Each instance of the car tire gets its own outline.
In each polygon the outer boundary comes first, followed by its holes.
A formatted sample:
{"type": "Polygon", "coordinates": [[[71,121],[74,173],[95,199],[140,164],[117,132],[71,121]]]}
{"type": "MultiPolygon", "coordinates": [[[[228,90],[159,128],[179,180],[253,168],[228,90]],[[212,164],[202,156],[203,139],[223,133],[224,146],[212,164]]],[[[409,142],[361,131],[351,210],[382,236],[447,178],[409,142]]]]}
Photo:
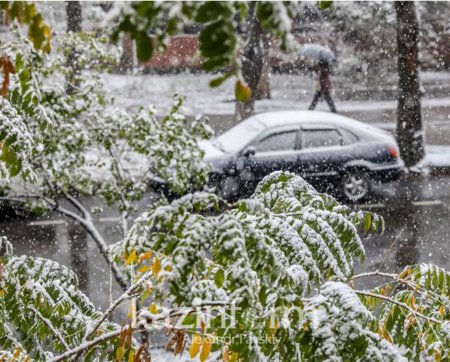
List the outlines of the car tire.
{"type": "Polygon", "coordinates": [[[367,199],[370,194],[371,189],[371,185],[370,178],[368,174],[365,170],[357,169],[347,171],[343,174],[340,185],[340,192],[345,201],[352,203],[356,203],[367,199]]]}
{"type": "Polygon", "coordinates": [[[216,193],[223,199],[225,200],[232,201],[238,199],[239,195],[240,185],[239,181],[236,177],[228,176],[218,181],[216,189],[216,193]]]}

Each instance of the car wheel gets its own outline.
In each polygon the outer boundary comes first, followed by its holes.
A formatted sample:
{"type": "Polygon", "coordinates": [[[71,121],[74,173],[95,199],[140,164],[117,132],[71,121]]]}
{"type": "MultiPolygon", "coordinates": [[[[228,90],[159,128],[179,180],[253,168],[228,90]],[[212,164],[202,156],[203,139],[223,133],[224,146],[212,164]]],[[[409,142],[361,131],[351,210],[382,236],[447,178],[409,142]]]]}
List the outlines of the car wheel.
{"type": "Polygon", "coordinates": [[[344,174],[341,184],[341,191],[343,196],[345,200],[353,203],[361,201],[368,197],[371,188],[369,175],[365,171],[361,170],[353,170],[344,174]]]}
{"type": "Polygon", "coordinates": [[[217,185],[216,191],[218,195],[222,198],[226,200],[235,200],[239,197],[240,184],[238,179],[234,177],[230,176],[220,179],[217,185]]]}

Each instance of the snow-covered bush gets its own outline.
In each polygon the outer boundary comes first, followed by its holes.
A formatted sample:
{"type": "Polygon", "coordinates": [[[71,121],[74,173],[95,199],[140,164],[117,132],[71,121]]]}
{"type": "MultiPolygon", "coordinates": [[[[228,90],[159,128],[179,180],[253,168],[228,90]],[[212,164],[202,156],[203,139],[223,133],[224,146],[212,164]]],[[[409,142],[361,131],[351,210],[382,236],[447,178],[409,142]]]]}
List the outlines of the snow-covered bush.
{"type": "Polygon", "coordinates": [[[210,193],[189,194],[169,204],[160,204],[142,215],[130,230],[126,239],[110,248],[115,261],[133,277],[129,287],[104,313],[97,311],[83,294],[77,290],[77,278],[72,272],[54,262],[39,258],[15,257],[7,240],[1,238],[0,283],[0,355],[3,360],[27,359],[60,361],[75,357],[88,361],[129,360],[148,361],[154,352],[147,342],[139,342],[149,332],[165,331],[167,338],[167,353],[184,354],[201,360],[244,361],[254,360],[283,361],[352,360],[369,361],[444,360],[449,359],[450,347],[449,338],[450,274],[436,266],[424,265],[408,267],[398,275],[378,271],[353,275],[352,258],[365,256],[357,231],[377,231],[383,227],[382,219],[368,212],[354,212],[328,195],[318,193],[300,177],[280,171],[265,178],[251,198],[231,205],[210,193]],[[130,304],[129,319],[120,325],[108,321],[112,312],[125,302],[130,304]],[[384,281],[374,290],[359,290],[354,286],[358,279],[370,277],[384,281]]]}

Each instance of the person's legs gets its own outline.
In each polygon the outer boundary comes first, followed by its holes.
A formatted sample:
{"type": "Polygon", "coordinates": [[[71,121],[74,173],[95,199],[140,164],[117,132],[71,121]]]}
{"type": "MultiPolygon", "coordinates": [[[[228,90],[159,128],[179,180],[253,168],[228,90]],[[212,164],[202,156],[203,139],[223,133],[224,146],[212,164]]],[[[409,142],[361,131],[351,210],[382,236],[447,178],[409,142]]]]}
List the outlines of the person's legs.
{"type": "Polygon", "coordinates": [[[322,91],[317,91],[314,93],[314,97],[311,104],[308,109],[311,110],[312,110],[316,107],[317,103],[320,98],[322,93],[320,92],[322,91]]]}
{"type": "Polygon", "coordinates": [[[331,97],[331,95],[329,91],[327,90],[328,91],[323,91],[323,94],[324,98],[329,106],[331,112],[335,113],[337,112],[333,101],[331,97]]]}

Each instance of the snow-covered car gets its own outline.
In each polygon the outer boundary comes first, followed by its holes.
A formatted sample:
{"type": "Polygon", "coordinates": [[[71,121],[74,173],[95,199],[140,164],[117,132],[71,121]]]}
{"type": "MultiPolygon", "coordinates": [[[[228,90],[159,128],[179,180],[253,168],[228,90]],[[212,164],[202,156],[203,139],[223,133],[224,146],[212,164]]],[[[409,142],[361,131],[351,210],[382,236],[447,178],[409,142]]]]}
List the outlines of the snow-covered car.
{"type": "Polygon", "coordinates": [[[387,182],[395,180],[403,173],[404,165],[399,157],[398,146],[393,136],[388,132],[361,122],[333,113],[313,111],[283,111],[257,114],[236,125],[218,137],[200,145],[205,150],[205,159],[212,165],[211,183],[223,198],[234,199],[251,194],[260,180],[273,171],[282,170],[293,172],[300,175],[321,191],[327,191],[354,203],[369,196],[373,182],[387,182]]]}

